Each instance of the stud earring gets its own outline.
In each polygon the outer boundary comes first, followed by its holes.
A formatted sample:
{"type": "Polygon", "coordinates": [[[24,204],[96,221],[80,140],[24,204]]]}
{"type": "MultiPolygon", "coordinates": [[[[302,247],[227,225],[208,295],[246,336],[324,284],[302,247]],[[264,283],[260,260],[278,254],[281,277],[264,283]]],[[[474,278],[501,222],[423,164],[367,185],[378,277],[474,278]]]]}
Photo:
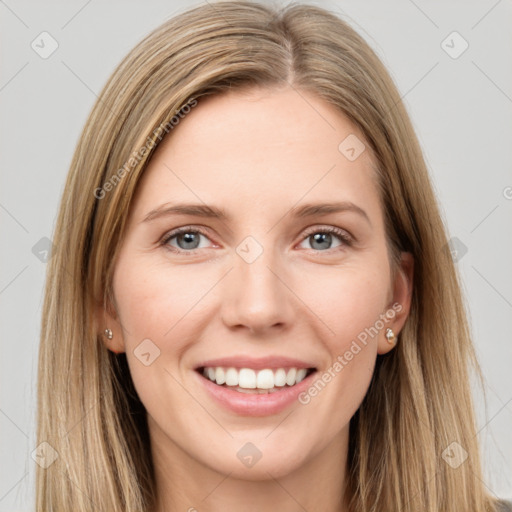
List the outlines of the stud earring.
{"type": "Polygon", "coordinates": [[[394,345],[396,342],[396,337],[392,329],[391,328],[387,328],[385,334],[387,340],[389,344],[394,345]]]}
{"type": "Polygon", "coordinates": [[[111,329],[107,328],[108,329],[105,329],[104,333],[107,338],[107,339],[111,340],[113,338],[113,334],[111,329]]]}

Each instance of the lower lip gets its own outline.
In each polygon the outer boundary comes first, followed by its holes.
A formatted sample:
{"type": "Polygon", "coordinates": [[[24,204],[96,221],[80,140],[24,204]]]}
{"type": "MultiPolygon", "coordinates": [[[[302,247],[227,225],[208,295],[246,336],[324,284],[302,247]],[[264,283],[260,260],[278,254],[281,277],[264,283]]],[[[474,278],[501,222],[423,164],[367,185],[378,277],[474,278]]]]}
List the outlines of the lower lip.
{"type": "Polygon", "coordinates": [[[291,387],[284,387],[278,391],[266,394],[250,394],[236,391],[216,384],[201,375],[196,371],[194,372],[205,387],[207,391],[215,401],[225,408],[230,410],[235,413],[246,416],[266,416],[276,414],[282,411],[298,400],[298,395],[310,386],[312,378],[317,372],[313,372],[300,382],[291,387]]]}

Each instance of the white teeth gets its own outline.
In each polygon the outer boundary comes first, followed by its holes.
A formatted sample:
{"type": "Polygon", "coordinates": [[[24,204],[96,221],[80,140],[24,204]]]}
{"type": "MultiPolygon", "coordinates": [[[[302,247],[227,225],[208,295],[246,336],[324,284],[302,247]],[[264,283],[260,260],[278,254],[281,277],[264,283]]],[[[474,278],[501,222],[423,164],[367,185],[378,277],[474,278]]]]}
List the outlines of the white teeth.
{"type": "Polygon", "coordinates": [[[274,374],[272,370],[269,369],[265,369],[258,372],[257,379],[257,387],[260,389],[270,389],[274,387],[274,374]]]}
{"type": "Polygon", "coordinates": [[[234,368],[228,368],[226,372],[225,382],[227,386],[238,386],[239,380],[238,371],[234,368]]]}
{"type": "Polygon", "coordinates": [[[296,377],[297,369],[295,368],[291,368],[288,372],[286,378],[286,384],[290,386],[294,385],[296,381],[296,377]]]}
{"type": "MultiPolygon", "coordinates": [[[[306,376],[308,370],[305,368],[290,368],[287,370],[280,368],[276,370],[269,369],[255,370],[248,368],[237,369],[233,367],[226,368],[222,367],[207,367],[203,369],[203,375],[211,381],[219,385],[224,385],[236,388],[241,392],[245,390],[272,390],[277,387],[292,386],[302,381],[306,376]]],[[[245,391],[251,393],[253,393],[257,391],[245,391]]]]}
{"type": "MultiPolygon", "coordinates": [[[[248,389],[252,389],[256,388],[256,374],[254,370],[245,368],[239,371],[238,378],[238,384],[241,388],[248,389]]],[[[258,383],[259,381],[259,375],[258,377],[258,383]]]]}
{"type": "Polygon", "coordinates": [[[278,387],[281,387],[286,385],[286,378],[287,374],[285,370],[281,368],[275,372],[274,377],[274,385],[278,387]]]}
{"type": "Polygon", "coordinates": [[[226,378],[224,369],[220,367],[218,367],[214,369],[215,375],[215,379],[211,379],[209,380],[215,381],[218,385],[222,385],[226,382],[226,378]]]}
{"type": "Polygon", "coordinates": [[[296,379],[296,383],[298,383],[302,381],[305,377],[307,372],[307,370],[303,368],[302,368],[297,371],[296,379]]]}

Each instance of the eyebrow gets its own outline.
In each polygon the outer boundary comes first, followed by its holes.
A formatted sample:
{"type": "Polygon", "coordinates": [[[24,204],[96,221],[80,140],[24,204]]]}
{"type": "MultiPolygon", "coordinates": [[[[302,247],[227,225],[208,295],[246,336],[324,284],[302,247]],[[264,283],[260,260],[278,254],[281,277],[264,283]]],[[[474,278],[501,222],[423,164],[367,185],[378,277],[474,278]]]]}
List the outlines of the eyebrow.
{"type": "MultiPolygon", "coordinates": [[[[164,205],[151,211],[143,218],[142,222],[148,222],[158,218],[173,215],[187,215],[206,218],[214,218],[225,221],[229,221],[230,217],[224,209],[217,207],[204,204],[184,204],[164,205]]],[[[351,202],[347,201],[341,202],[313,204],[307,204],[292,208],[289,213],[298,218],[305,218],[315,216],[324,216],[333,213],[348,211],[356,213],[363,217],[371,226],[371,222],[367,214],[362,208],[351,202]]]]}

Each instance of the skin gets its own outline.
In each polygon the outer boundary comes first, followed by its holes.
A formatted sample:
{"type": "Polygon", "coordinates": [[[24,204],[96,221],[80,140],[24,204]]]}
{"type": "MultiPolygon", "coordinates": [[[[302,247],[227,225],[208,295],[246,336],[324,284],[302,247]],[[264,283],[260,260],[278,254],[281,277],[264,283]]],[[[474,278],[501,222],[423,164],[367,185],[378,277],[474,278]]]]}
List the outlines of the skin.
{"type": "Polygon", "coordinates": [[[393,280],[387,251],[383,215],[373,174],[369,147],[351,162],[337,148],[350,133],[364,140],[359,130],[333,107],[312,94],[286,89],[249,89],[203,99],[160,144],[138,186],[114,273],[115,316],[110,318],[103,307],[97,312],[100,325],[112,328],[114,337],[106,342],[110,350],[125,351],[135,386],[147,412],[157,485],[158,511],[249,511],[276,510],[294,512],[301,508],[331,512],[346,511],[348,498],[343,489],[347,456],[349,422],[366,395],[377,357],[392,349],[383,332],[390,326],[397,336],[409,314],[413,262],[410,254],[403,254],[402,265],[393,280]],[[370,327],[397,302],[402,308],[307,405],[296,402],[281,413],[262,417],[242,417],[212,402],[192,370],[201,360],[234,355],[287,355],[313,362],[322,375],[365,329],[370,327]],[[231,220],[181,215],[164,216],[143,222],[149,211],[178,202],[204,203],[224,208],[231,220]],[[369,222],[356,213],[348,211],[302,219],[292,216],[291,208],[305,204],[343,201],[351,201],[366,211],[369,222]],[[206,229],[198,248],[189,249],[182,237],[175,237],[165,244],[159,243],[172,229],[190,225],[206,229]],[[329,226],[339,227],[356,239],[350,246],[333,234],[330,243],[317,244],[311,236],[329,226]],[[236,253],[236,248],[249,235],[263,247],[263,253],[250,264],[236,253]],[[149,339],[160,349],[160,356],[147,367],[133,353],[143,339],[149,339]],[[240,462],[236,454],[247,441],[253,443],[263,455],[250,469],[240,462]]]}

